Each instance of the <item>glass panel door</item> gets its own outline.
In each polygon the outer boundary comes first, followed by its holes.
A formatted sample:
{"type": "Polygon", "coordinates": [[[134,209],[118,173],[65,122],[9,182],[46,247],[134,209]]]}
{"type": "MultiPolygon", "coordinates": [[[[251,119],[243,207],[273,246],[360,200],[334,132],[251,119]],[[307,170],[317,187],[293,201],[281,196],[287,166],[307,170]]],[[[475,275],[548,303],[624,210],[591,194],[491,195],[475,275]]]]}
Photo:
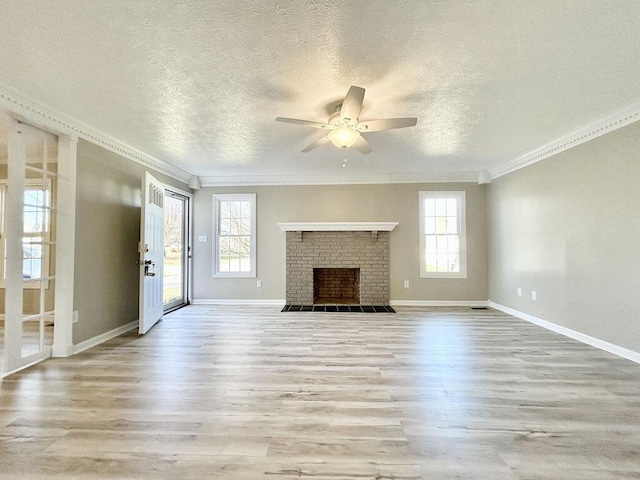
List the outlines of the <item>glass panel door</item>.
{"type": "Polygon", "coordinates": [[[55,262],[53,257],[56,229],[57,137],[14,120],[9,121],[8,154],[6,174],[0,181],[2,204],[2,235],[0,243],[2,254],[2,273],[0,277],[5,295],[4,302],[5,324],[4,373],[14,371],[50,356],[53,334],[55,286],[55,262]]]}
{"type": "Polygon", "coordinates": [[[189,198],[185,196],[166,189],[165,195],[164,214],[164,237],[165,241],[164,256],[164,268],[163,299],[165,311],[187,304],[187,295],[188,265],[187,261],[188,237],[188,206],[189,198]]]}

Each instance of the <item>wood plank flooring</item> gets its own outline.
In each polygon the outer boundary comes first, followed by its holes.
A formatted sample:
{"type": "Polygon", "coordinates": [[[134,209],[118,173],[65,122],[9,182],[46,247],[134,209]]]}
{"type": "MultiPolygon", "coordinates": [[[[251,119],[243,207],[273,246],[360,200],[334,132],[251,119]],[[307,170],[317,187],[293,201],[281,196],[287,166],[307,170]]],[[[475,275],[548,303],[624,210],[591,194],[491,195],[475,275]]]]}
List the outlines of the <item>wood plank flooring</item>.
{"type": "Polygon", "coordinates": [[[188,307],[169,314],[143,338],[130,333],[69,359],[54,359],[3,380],[0,387],[0,479],[268,479],[272,480],[547,479],[640,479],[640,366],[495,311],[474,311],[467,309],[399,309],[397,314],[279,312],[279,307],[188,307]]]}

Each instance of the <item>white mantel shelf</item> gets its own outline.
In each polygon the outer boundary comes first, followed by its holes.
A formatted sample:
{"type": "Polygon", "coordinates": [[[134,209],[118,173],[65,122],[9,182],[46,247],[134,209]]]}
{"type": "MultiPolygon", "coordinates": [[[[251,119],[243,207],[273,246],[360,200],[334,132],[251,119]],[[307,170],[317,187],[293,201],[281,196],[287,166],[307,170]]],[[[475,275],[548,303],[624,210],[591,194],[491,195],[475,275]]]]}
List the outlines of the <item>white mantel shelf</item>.
{"type": "Polygon", "coordinates": [[[383,231],[392,231],[398,224],[398,222],[304,222],[284,223],[280,222],[276,224],[284,231],[343,231],[370,231],[374,232],[383,231]]]}

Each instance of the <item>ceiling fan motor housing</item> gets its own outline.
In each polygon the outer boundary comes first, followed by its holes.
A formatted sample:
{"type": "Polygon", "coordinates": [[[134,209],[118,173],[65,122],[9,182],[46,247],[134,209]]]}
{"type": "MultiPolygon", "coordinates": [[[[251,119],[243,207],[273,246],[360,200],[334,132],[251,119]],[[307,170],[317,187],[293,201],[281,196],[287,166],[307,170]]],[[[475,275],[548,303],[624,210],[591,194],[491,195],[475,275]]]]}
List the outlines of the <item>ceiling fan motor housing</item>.
{"type": "Polygon", "coordinates": [[[345,119],[341,119],[340,114],[340,108],[339,106],[337,111],[328,118],[327,124],[333,129],[339,128],[343,126],[347,126],[356,127],[358,123],[358,119],[349,119],[346,122],[345,119]]]}

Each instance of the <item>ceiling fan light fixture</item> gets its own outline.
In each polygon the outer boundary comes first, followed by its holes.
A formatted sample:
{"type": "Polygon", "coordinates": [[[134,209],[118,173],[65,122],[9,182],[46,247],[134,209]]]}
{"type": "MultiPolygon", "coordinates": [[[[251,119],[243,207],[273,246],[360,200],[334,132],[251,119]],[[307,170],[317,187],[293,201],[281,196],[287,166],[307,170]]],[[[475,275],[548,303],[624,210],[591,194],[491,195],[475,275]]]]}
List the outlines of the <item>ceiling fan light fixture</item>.
{"type": "Polygon", "coordinates": [[[381,131],[415,126],[418,118],[392,118],[369,120],[361,122],[359,116],[361,112],[365,92],[364,88],[351,85],[343,101],[325,123],[313,121],[282,117],[276,117],[276,121],[298,125],[329,130],[327,135],[317,140],[302,150],[302,154],[308,152],[320,146],[330,142],[344,150],[351,147],[363,154],[371,153],[372,148],[361,133],[377,132],[381,131]]]}
{"type": "Polygon", "coordinates": [[[352,127],[347,126],[343,126],[335,129],[331,131],[328,135],[331,142],[336,146],[340,148],[348,148],[354,145],[360,136],[360,132],[352,127]]]}

